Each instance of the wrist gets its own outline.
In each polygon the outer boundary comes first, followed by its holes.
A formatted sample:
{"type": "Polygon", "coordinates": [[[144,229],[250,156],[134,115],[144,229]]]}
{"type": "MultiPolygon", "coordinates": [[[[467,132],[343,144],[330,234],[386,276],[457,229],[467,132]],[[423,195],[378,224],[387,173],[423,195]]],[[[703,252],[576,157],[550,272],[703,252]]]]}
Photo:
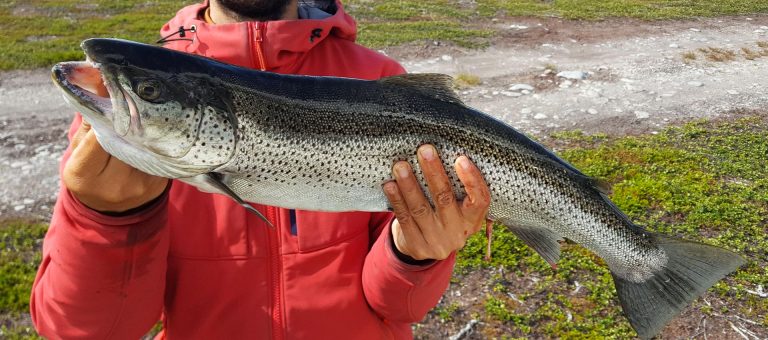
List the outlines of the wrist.
{"type": "Polygon", "coordinates": [[[127,199],[120,201],[106,201],[102,199],[94,198],[86,196],[82,197],[73,192],[72,195],[76,199],[86,208],[103,215],[114,217],[121,217],[133,215],[149,208],[153,206],[165,197],[171,186],[172,181],[166,179],[166,183],[161,191],[154,195],[150,195],[150,199],[144,198],[127,199]]]}
{"type": "MultiPolygon", "coordinates": [[[[390,246],[397,259],[404,263],[409,265],[422,266],[427,266],[433,264],[436,260],[432,259],[428,259],[418,260],[400,251],[397,246],[395,242],[395,236],[391,230],[390,241],[390,246]]],[[[392,222],[394,224],[396,220],[392,222]]]]}
{"type": "Polygon", "coordinates": [[[169,190],[171,181],[170,180],[165,190],[160,195],[153,199],[137,207],[131,208],[127,210],[121,211],[96,211],[102,214],[112,217],[124,217],[133,215],[150,209],[156,205],[160,201],[164,199],[167,194],[169,190]]]}

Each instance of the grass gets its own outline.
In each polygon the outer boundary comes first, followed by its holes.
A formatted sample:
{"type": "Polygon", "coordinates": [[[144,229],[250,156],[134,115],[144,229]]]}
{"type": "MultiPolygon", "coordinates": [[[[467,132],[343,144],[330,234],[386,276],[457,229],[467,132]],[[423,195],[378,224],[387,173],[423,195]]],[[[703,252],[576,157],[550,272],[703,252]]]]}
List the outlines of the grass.
{"type": "Polygon", "coordinates": [[[753,60],[757,59],[761,57],[761,54],[751,49],[746,47],[742,47],[741,49],[741,53],[744,58],[748,60],[753,60]]]}
{"type": "Polygon", "coordinates": [[[501,11],[510,16],[554,16],[569,19],[579,19],[596,20],[613,17],[626,17],[646,20],[677,19],[697,17],[709,17],[723,15],[731,15],[762,12],[768,11],[768,3],[761,0],[726,0],[722,1],[712,0],[693,1],[687,0],[569,0],[547,1],[521,0],[487,0],[485,1],[477,1],[479,12],[486,15],[491,15],[501,11]]]}
{"type": "MultiPolygon", "coordinates": [[[[491,20],[496,17],[515,16],[561,17],[568,19],[596,20],[627,17],[647,20],[672,19],[768,12],[768,2],[761,0],[700,0],[570,0],[552,1],[530,0],[480,0],[473,2],[454,0],[405,0],[393,1],[349,0],[344,2],[350,13],[358,19],[359,42],[374,49],[414,42],[445,42],[469,48],[487,47],[495,33],[491,20]]],[[[85,3],[77,1],[32,0],[28,1],[10,0],[0,4],[0,46],[0,70],[25,69],[50,66],[57,61],[83,59],[78,43],[88,37],[116,37],[150,43],[158,39],[158,29],[183,5],[196,2],[164,0],[142,1],[133,0],[121,1],[96,0],[85,3]]]]}
{"type": "Polygon", "coordinates": [[[734,61],[737,55],[734,51],[726,49],[714,47],[707,47],[698,49],[705,57],[708,60],[714,62],[723,62],[734,61]]]}
{"type": "Polygon", "coordinates": [[[14,220],[10,221],[0,222],[0,339],[23,339],[36,338],[35,333],[28,321],[29,301],[31,286],[41,259],[40,250],[41,241],[47,229],[47,225],[14,220]]]}
{"type": "Polygon", "coordinates": [[[757,49],[753,49],[749,47],[741,47],[740,50],[736,51],[728,49],[715,47],[707,47],[699,48],[694,51],[687,51],[682,54],[682,59],[684,63],[689,64],[698,59],[700,54],[705,60],[712,62],[719,62],[723,63],[728,62],[735,61],[740,57],[751,61],[768,56],[768,43],[761,41],[756,42],[757,49]]]}
{"type": "MultiPolygon", "coordinates": [[[[733,311],[768,328],[768,300],[746,292],[768,284],[768,179],[765,175],[768,167],[768,123],[762,118],[745,118],[734,122],[696,122],[668,129],[657,135],[649,136],[612,138],[602,135],[589,136],[576,132],[558,133],[552,146],[562,150],[561,155],[587,174],[613,182],[612,200],[638,224],[659,233],[720,246],[737,252],[748,258],[748,264],[709,290],[733,311]]],[[[503,227],[496,226],[490,264],[484,261],[485,237],[479,234],[472,237],[458,258],[457,273],[464,276],[480,268],[502,268],[509,272],[507,278],[539,278],[531,289],[502,279],[487,285],[493,288],[481,306],[464,308],[481,308],[489,329],[508,329],[512,336],[553,338],[586,337],[633,337],[634,333],[621,313],[610,274],[602,260],[578,245],[566,244],[557,270],[553,271],[547,263],[503,227]],[[507,291],[514,291],[526,306],[516,304],[508,298],[507,291]],[[574,282],[580,282],[583,294],[573,294],[574,282]]],[[[697,303],[700,313],[711,313],[711,307],[697,303]]],[[[499,334],[484,334],[492,338],[499,334]]]]}

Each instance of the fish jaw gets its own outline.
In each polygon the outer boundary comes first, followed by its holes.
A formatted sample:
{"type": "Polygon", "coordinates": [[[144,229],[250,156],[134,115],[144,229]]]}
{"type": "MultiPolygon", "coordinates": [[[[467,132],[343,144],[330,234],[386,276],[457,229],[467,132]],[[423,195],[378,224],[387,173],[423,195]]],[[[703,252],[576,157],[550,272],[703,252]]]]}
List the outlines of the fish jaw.
{"type": "Polygon", "coordinates": [[[63,91],[65,100],[78,109],[86,121],[93,125],[97,125],[107,129],[114,130],[117,135],[125,136],[130,128],[131,120],[126,118],[130,117],[130,110],[126,98],[116,82],[110,80],[108,76],[100,70],[100,65],[88,61],[82,62],[64,62],[56,64],[52,69],[52,80],[63,91]],[[127,113],[128,117],[124,117],[127,113]]]}

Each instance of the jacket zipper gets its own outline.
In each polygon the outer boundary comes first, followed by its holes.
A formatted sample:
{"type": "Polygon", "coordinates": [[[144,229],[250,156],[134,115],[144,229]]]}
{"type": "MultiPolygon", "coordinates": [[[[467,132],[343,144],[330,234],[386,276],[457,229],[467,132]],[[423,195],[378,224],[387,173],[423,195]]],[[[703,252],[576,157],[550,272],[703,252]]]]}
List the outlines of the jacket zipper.
{"type": "Polygon", "coordinates": [[[271,228],[265,226],[268,230],[270,246],[272,276],[272,319],[273,339],[281,340],[284,338],[282,314],[282,304],[281,275],[282,270],[281,265],[280,234],[279,229],[281,224],[277,220],[277,216],[278,208],[267,205],[267,218],[276,228],[271,228]]]}
{"type": "Polygon", "coordinates": [[[266,71],[267,67],[264,58],[264,54],[262,48],[263,36],[263,32],[265,28],[266,24],[263,22],[257,22],[255,28],[255,40],[254,44],[255,48],[255,53],[257,57],[258,64],[258,68],[262,71],[266,71]]]}
{"type": "MultiPolygon", "coordinates": [[[[284,338],[282,309],[282,296],[281,281],[282,271],[280,241],[280,234],[278,229],[281,225],[277,220],[278,208],[270,206],[266,206],[266,216],[275,228],[271,228],[265,225],[270,244],[272,292],[272,339],[281,340],[284,338]]],[[[256,67],[262,71],[266,71],[267,67],[264,57],[262,46],[266,23],[262,22],[256,22],[253,28],[255,32],[253,40],[253,52],[256,56],[256,67]]]]}

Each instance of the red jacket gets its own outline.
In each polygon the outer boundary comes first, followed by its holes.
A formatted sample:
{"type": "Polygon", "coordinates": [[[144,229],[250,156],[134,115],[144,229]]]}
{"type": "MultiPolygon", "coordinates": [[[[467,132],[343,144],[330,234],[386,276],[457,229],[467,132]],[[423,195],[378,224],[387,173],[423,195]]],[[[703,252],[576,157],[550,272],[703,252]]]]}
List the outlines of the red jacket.
{"type": "MultiPolygon", "coordinates": [[[[43,249],[43,259],[33,287],[30,314],[39,333],[50,338],[136,339],[146,333],[163,315],[163,336],[173,339],[252,339],[281,338],[343,339],[412,338],[410,324],[419,321],[437,302],[449,283],[454,257],[424,267],[401,263],[392,250],[390,226],[391,213],[330,213],[298,211],[255,205],[276,226],[274,230],[225,196],[205,193],[175,180],[168,194],[153,205],[131,216],[111,217],[88,209],[62,187],[43,249]]],[[[374,79],[403,72],[402,67],[387,57],[355,44],[355,21],[340,8],[330,18],[212,25],[201,20],[206,3],[183,8],[162,30],[163,35],[194,25],[197,32],[185,32],[193,41],[179,40],[165,45],[170,48],[215,58],[226,62],[275,72],[374,79]]],[[[81,121],[78,115],[72,126],[70,137],[81,121]]]]}

